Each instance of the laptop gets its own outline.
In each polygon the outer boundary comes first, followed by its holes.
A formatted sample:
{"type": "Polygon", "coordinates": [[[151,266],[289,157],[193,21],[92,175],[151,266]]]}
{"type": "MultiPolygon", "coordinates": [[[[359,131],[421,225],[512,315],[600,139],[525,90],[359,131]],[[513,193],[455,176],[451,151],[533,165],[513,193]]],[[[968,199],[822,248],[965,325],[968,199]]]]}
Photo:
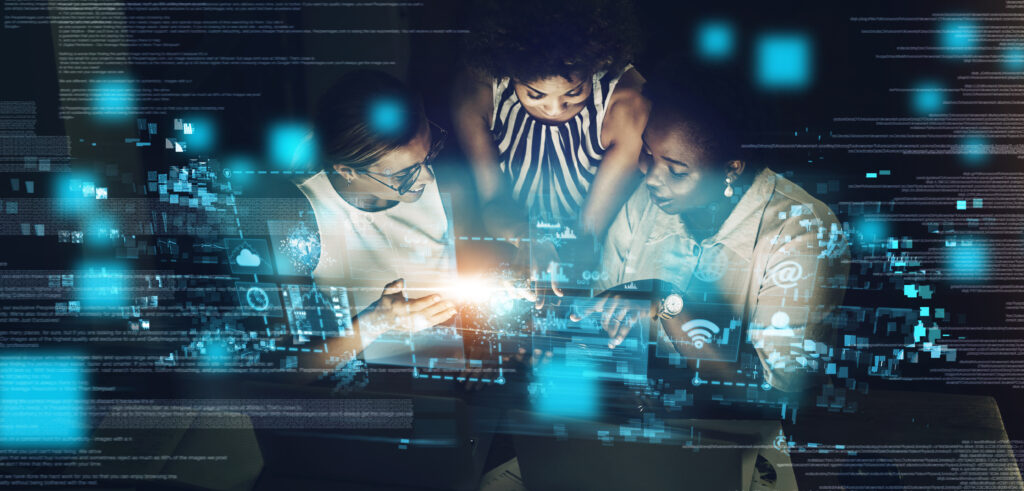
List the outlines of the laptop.
{"type": "Polygon", "coordinates": [[[525,486],[531,491],[584,489],[589,490],[619,490],[623,489],[668,490],[688,489],[703,490],[749,490],[760,446],[771,445],[770,434],[780,424],[776,421],[670,420],[666,424],[670,431],[659,435],[663,440],[655,443],[641,437],[632,442],[623,441],[623,426],[579,420],[553,419],[539,425],[544,419],[525,419],[520,415],[518,421],[531,421],[527,426],[519,426],[519,430],[532,429],[529,433],[514,434],[513,438],[520,471],[525,486]],[[544,427],[553,428],[550,435],[538,434],[533,431],[544,427]]]}
{"type": "MultiPolygon", "coordinates": [[[[494,420],[456,398],[412,395],[362,393],[352,397],[357,399],[392,398],[412,401],[413,413],[411,428],[399,429],[257,429],[257,437],[265,463],[263,479],[273,482],[285,482],[289,477],[307,484],[311,481],[329,482],[338,488],[353,488],[385,486],[406,489],[445,489],[464,490],[477,489],[493,433],[494,420]]],[[[283,389],[289,397],[314,399],[326,397],[323,391],[308,386],[283,389]]],[[[274,390],[274,396],[279,397],[283,390],[274,390]]]]}

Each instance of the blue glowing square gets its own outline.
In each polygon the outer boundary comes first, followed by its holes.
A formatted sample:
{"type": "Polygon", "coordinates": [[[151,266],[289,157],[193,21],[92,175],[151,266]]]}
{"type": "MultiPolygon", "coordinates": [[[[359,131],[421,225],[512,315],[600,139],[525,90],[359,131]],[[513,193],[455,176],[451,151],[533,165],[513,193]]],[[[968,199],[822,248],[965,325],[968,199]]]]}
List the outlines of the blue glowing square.
{"type": "Polygon", "coordinates": [[[599,393],[596,379],[586,372],[590,371],[579,365],[574,366],[559,362],[554,362],[535,371],[538,379],[536,383],[531,384],[530,391],[536,412],[548,416],[581,417],[593,417],[598,413],[599,393]]]}
{"type": "Polygon", "coordinates": [[[715,20],[713,21],[707,21],[697,27],[697,50],[700,57],[711,60],[721,60],[731,57],[734,51],[735,39],[735,33],[732,25],[724,21],[715,20]]]}
{"type": "Polygon", "coordinates": [[[761,87],[767,89],[798,89],[806,87],[810,83],[813,69],[812,64],[812,48],[809,40],[806,36],[798,34],[770,34],[761,37],[757,43],[755,53],[755,74],[756,80],[761,87]]]}
{"type": "Polygon", "coordinates": [[[136,94],[137,90],[132,80],[108,79],[95,82],[92,88],[92,110],[99,119],[114,119],[128,117],[136,112],[136,94]]]}
{"type": "Polygon", "coordinates": [[[985,281],[988,277],[991,264],[989,249],[986,244],[975,242],[966,241],[954,247],[946,247],[945,267],[947,275],[959,281],[969,282],[978,281],[985,281]]]}
{"type": "Polygon", "coordinates": [[[315,158],[315,145],[311,131],[306,125],[297,123],[281,123],[270,128],[269,135],[269,159],[276,168],[288,170],[304,170],[312,164],[315,158]]]}
{"type": "Polygon", "coordinates": [[[369,112],[368,116],[369,126],[372,131],[387,136],[395,136],[403,132],[408,126],[408,115],[405,107],[400,100],[392,98],[381,98],[371,102],[368,108],[369,112]]]}
{"type": "Polygon", "coordinates": [[[85,379],[82,361],[64,357],[37,356],[0,356],[0,448],[49,447],[61,447],[76,446],[82,443],[85,431],[84,410],[84,399],[85,379]]]}
{"type": "Polygon", "coordinates": [[[80,270],[77,274],[78,299],[86,309],[106,309],[123,307],[129,303],[129,291],[128,278],[130,273],[120,266],[113,264],[90,264],[80,270]]]}
{"type": "Polygon", "coordinates": [[[197,151],[207,151],[213,149],[216,136],[216,127],[212,120],[204,117],[189,117],[183,124],[184,139],[188,144],[188,148],[197,151]]]}

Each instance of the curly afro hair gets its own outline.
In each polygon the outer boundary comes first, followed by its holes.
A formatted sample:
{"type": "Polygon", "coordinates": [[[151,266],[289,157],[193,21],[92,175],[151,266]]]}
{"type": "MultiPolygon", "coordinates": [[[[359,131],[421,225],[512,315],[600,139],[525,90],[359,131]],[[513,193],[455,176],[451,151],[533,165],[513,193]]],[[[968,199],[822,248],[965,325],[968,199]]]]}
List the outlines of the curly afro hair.
{"type": "Polygon", "coordinates": [[[574,76],[585,77],[603,70],[620,71],[631,61],[634,54],[639,48],[640,38],[631,2],[627,0],[486,0],[477,3],[472,22],[473,33],[466,38],[465,52],[467,64],[495,78],[509,77],[527,82],[557,76],[570,79],[574,76]]]}

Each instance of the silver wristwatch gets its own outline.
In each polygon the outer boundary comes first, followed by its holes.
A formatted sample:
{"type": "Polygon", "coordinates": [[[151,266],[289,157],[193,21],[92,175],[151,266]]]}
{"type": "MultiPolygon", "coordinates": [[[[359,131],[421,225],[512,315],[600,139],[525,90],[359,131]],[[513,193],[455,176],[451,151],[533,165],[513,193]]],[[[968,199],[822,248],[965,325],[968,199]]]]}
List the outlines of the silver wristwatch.
{"type": "Polygon", "coordinates": [[[659,306],[658,317],[662,319],[667,319],[672,318],[681,313],[684,304],[681,295],[677,293],[671,293],[662,299],[659,306]]]}

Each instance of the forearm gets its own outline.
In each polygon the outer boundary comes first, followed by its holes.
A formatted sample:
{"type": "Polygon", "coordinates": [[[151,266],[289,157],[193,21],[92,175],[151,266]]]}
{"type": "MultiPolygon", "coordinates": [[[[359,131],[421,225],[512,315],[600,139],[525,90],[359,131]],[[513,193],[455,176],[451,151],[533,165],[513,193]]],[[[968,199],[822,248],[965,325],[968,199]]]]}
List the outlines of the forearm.
{"type": "Polygon", "coordinates": [[[593,235],[599,239],[603,239],[612,221],[636,187],[640,182],[640,174],[636,164],[638,155],[629,156],[613,155],[606,155],[606,158],[592,184],[580,213],[580,221],[584,231],[593,235]],[[632,160],[630,163],[615,162],[620,159],[632,160]]]}

